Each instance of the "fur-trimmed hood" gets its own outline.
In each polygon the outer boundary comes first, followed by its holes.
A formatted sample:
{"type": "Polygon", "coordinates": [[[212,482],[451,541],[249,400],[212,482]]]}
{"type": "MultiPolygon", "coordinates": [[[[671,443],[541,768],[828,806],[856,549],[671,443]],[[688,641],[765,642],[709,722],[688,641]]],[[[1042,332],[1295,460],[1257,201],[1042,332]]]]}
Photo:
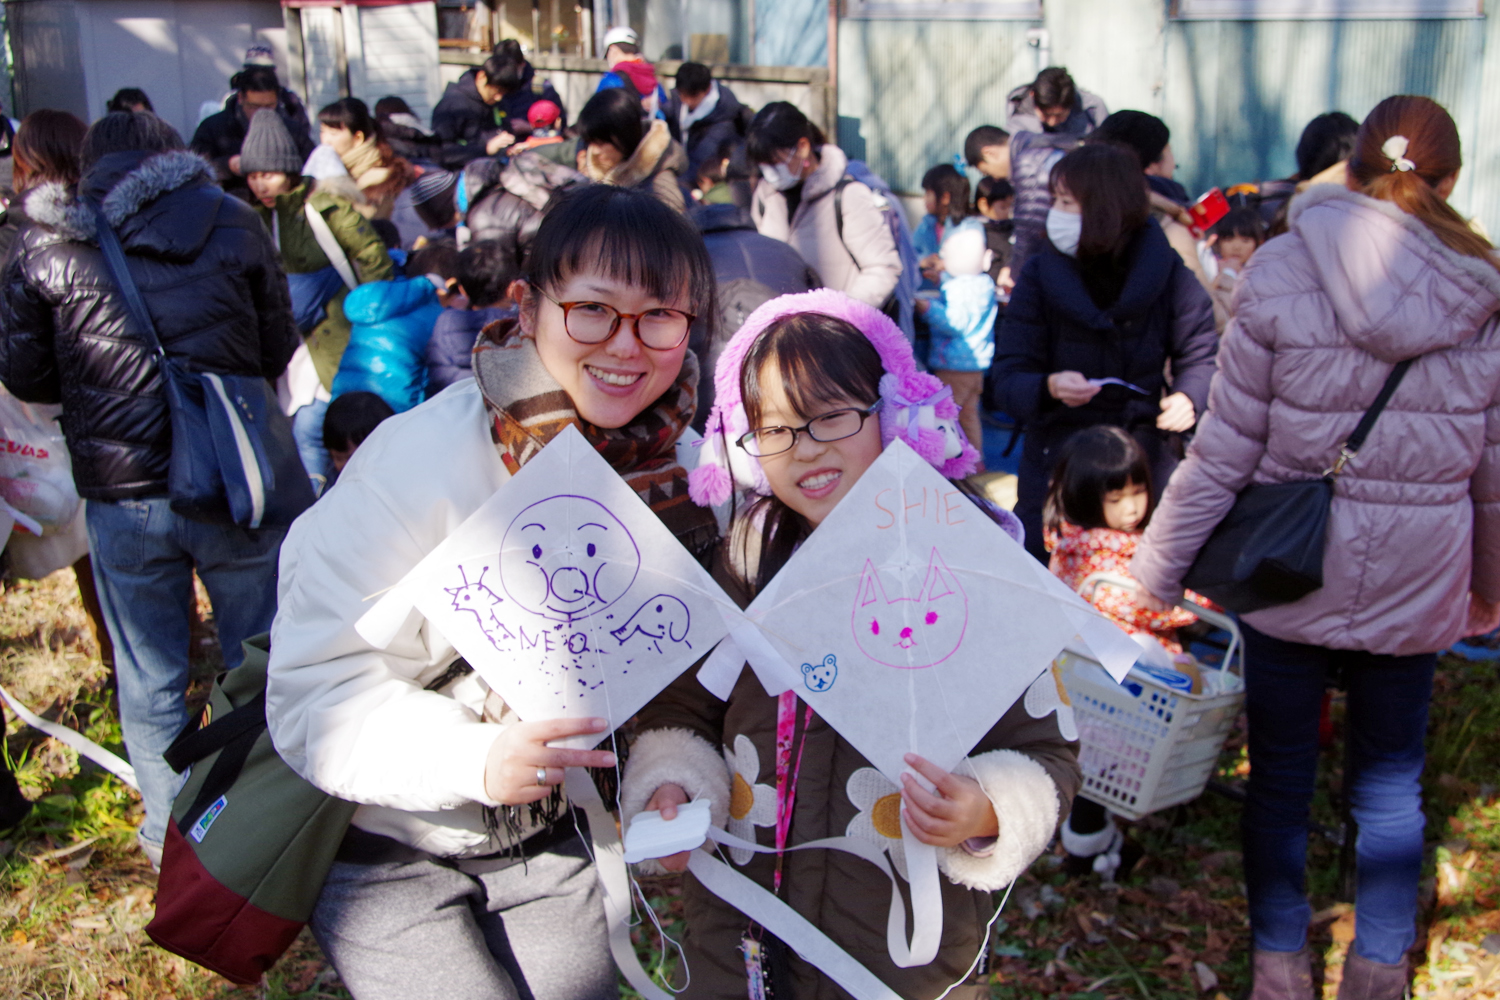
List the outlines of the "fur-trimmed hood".
{"type": "Polygon", "coordinates": [[[607,171],[599,165],[590,151],[583,159],[583,173],[592,181],[623,187],[637,187],[651,180],[655,174],[663,170],[669,170],[680,175],[687,168],[687,157],[680,144],[672,139],[666,122],[658,119],[653,121],[633,154],[607,171]]]}
{"type": "Polygon", "coordinates": [[[142,157],[138,154],[113,154],[103,159],[80,183],[78,193],[59,182],[45,182],[28,192],[23,202],[29,219],[48,227],[68,240],[93,240],[96,234],[95,213],[86,199],[96,192],[103,190],[102,206],[106,219],[117,228],[148,203],[199,178],[212,183],[214,176],[211,164],[196,153],[179,150],[142,157]],[[132,168],[123,169],[116,157],[134,156],[138,161],[132,168]]]}
{"type": "Polygon", "coordinates": [[[1363,349],[1389,363],[1455,345],[1470,338],[1486,318],[1500,309],[1500,272],[1489,262],[1457,252],[1444,244],[1421,220],[1392,204],[1331,184],[1317,184],[1295,197],[1288,209],[1289,229],[1307,248],[1307,260],[1345,333],[1363,349]]]}

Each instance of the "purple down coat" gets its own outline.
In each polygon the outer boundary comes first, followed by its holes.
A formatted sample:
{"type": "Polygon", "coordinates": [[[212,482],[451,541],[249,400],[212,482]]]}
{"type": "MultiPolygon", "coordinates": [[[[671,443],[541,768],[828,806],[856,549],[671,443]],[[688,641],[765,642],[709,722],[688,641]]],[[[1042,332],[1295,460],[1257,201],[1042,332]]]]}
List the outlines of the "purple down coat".
{"type": "Polygon", "coordinates": [[[1132,573],[1157,596],[1174,597],[1200,548],[1246,484],[1314,479],[1328,468],[1397,361],[1416,359],[1364,445],[1337,481],[1327,533],[1323,587],[1299,601],[1246,615],[1249,625],[1276,638],[1331,648],[1404,656],[1441,650],[1463,635],[1470,590],[1490,601],[1500,600],[1500,321],[1500,273],[1487,262],[1447,249],[1421,221],[1396,207],[1335,186],[1320,184],[1297,198],[1290,207],[1290,233],[1267,243],[1253,258],[1234,296],[1236,311],[1223,336],[1208,407],[1188,456],[1171,479],[1132,565],[1132,573]]]}

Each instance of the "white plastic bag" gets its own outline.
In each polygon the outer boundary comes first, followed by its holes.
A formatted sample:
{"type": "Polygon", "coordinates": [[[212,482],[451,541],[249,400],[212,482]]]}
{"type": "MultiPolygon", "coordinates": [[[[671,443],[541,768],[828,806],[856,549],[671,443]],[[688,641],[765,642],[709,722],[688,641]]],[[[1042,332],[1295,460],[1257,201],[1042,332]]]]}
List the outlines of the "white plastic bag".
{"type": "Polygon", "coordinates": [[[6,548],[10,573],[16,579],[42,579],[59,570],[72,565],[88,553],[88,540],[85,516],[86,505],[80,503],[74,518],[59,531],[40,537],[22,531],[19,525],[10,535],[6,548]]]}
{"type": "Polygon", "coordinates": [[[71,463],[63,435],[54,418],[58,407],[35,408],[18,400],[0,386],[0,497],[11,508],[40,525],[43,535],[54,534],[67,528],[75,519],[81,503],[71,473],[71,463]]]}

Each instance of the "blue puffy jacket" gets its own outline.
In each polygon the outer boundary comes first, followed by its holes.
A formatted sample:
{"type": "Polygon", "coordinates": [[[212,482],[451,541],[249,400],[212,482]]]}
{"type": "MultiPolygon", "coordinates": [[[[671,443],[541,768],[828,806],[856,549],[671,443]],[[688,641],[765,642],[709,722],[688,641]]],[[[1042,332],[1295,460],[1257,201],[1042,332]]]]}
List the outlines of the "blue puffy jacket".
{"type": "Polygon", "coordinates": [[[346,392],[367,391],[380,395],[399,414],[423,401],[427,378],[425,351],[441,308],[434,286],[424,277],[367,283],[351,290],[344,303],[344,312],[353,325],[350,339],[331,387],[334,398],[346,392]]]}

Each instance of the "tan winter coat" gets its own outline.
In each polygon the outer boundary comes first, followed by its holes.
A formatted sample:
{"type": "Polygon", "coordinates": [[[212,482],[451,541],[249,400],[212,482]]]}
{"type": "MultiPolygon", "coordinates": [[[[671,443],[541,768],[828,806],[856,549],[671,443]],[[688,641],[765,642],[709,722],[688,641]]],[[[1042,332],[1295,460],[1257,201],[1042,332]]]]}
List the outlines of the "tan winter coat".
{"type": "MultiPolygon", "coordinates": [[[[1045,849],[1080,784],[1076,744],[1063,739],[1052,712],[1034,719],[1019,701],[971,752],[972,773],[995,803],[1001,833],[991,849],[974,852],[962,846],[938,851],[944,916],[943,940],[933,964],[903,970],[892,964],[885,944],[890,881],[870,863],[839,851],[811,850],[784,854],[781,898],[899,994],[911,1000],[932,1000],[965,975],[999,899],[995,897],[1045,849]]],[[[622,825],[643,809],[658,786],[676,782],[694,799],[709,799],[715,825],[768,846],[774,846],[777,704],[747,666],[726,703],[700,685],[692,668],[642,710],[622,786],[622,825]]],[[[815,716],[807,730],[788,844],[844,835],[857,823],[884,836],[896,815],[896,789],[822,719],[815,716]]],[[[747,970],[739,946],[750,920],[686,874],[684,883],[687,931],[683,944],[691,981],[683,1000],[744,1000],[747,970]]],[[[838,1000],[847,994],[814,968],[792,954],[789,969],[796,1000],[838,1000]]],[[[753,854],[747,864],[730,854],[735,868],[768,890],[773,886],[775,854],[753,854]]],[[[736,601],[749,603],[743,588],[721,564],[714,575],[736,601]]],[[[964,1000],[988,997],[987,987],[968,984],[949,995],[964,1000]]],[[[798,702],[799,730],[805,706],[798,702]]]]}
{"type": "Polygon", "coordinates": [[[1323,587],[1297,602],[1247,614],[1246,622],[1277,639],[1399,656],[1443,649],[1464,634],[1469,591],[1500,601],[1500,321],[1500,274],[1489,263],[1448,250],[1422,222],[1393,205],[1334,186],[1317,184],[1291,202],[1289,233],[1265,244],[1251,259],[1234,295],[1234,314],[1221,341],[1209,403],[1188,456],[1175,472],[1132,564],[1132,573],[1156,596],[1174,597],[1200,548],[1246,484],[1313,480],[1329,467],[1397,361],[1416,359],[1362,448],[1338,479],[1327,531],[1323,587]]]}
{"type": "Polygon", "coordinates": [[[789,219],[787,197],[763,179],[757,183],[752,200],[752,216],[760,233],[789,243],[829,286],[877,308],[881,308],[895,288],[901,272],[901,259],[875,192],[861,182],[848,183],[842,193],[843,236],[839,234],[835,209],[834,187],[846,174],[848,160],[842,150],[832,144],[821,146],[819,166],[802,184],[802,196],[794,215],[789,219]]]}
{"type": "Polygon", "coordinates": [[[580,145],[578,155],[578,169],[592,181],[623,187],[649,188],[657,198],[678,211],[685,211],[685,205],[678,177],[687,167],[687,157],[681,145],[672,138],[665,121],[654,120],[633,154],[609,170],[601,167],[587,147],[580,145]]]}

